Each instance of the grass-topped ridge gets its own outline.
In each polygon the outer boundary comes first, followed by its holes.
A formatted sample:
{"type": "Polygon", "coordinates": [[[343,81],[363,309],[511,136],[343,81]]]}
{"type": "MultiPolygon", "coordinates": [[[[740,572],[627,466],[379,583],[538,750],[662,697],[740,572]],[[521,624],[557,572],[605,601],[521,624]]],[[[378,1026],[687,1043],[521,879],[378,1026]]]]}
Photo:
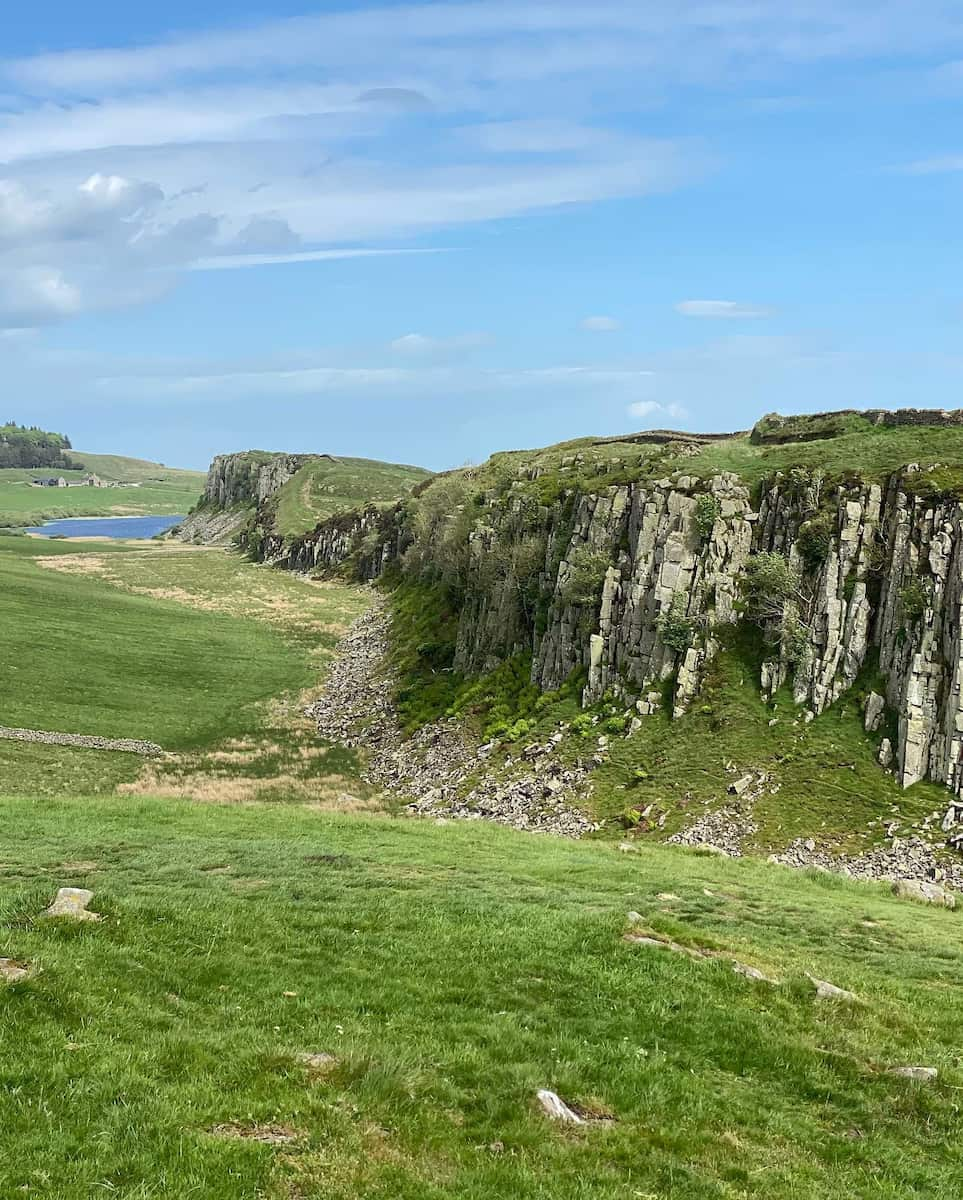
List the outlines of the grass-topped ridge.
{"type": "Polygon", "coordinates": [[[291,538],[306,533],[326,518],[370,504],[386,504],[399,500],[413,488],[431,478],[431,472],[419,467],[360,458],[320,455],[312,458],[282,486],[273,499],[274,514],[273,531],[285,538],[291,538]]]}

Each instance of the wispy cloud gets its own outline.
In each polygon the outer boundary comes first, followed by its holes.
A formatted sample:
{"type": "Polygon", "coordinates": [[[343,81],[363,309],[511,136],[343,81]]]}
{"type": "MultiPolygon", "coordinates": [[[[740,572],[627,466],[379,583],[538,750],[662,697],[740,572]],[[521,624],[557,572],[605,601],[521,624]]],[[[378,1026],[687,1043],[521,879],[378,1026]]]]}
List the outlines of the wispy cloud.
{"type": "Polygon", "coordinates": [[[616,318],[609,316],[600,315],[587,317],[582,320],[580,324],[582,329],[589,332],[597,332],[604,333],[617,331],[621,329],[621,322],[616,318]]]}
{"type": "Polygon", "coordinates": [[[206,271],[240,269],[259,266],[329,261],[333,260],[446,253],[444,248],[346,248],[339,249],[302,251],[284,254],[226,254],[199,259],[189,264],[189,269],[195,271],[206,271]]]}
{"type": "Polygon", "coordinates": [[[694,299],[680,302],[675,306],[677,311],[683,315],[690,317],[712,319],[756,319],[772,316],[772,309],[766,307],[729,300],[698,300],[694,299]]]}
{"type": "MultiPolygon", "coordinates": [[[[805,98],[805,78],[818,64],[938,51],[946,57],[963,54],[963,15],[942,0],[880,6],[812,0],[803,5],[675,0],[518,3],[514,0],[439,0],[433,3],[368,6],[196,32],[149,43],[0,59],[0,220],[9,230],[0,244],[1,326],[47,301],[47,319],[151,299],[175,285],[180,272],[303,263],[415,248],[454,229],[616,199],[646,197],[691,185],[714,169],[714,154],[693,139],[644,137],[627,117],[681,89],[773,85],[805,98]],[[122,202],[141,206],[125,213],[81,195],[92,178],[119,179],[122,202]],[[63,289],[37,287],[39,278],[62,280],[63,289]]],[[[685,315],[735,319],[767,315],[767,310],[731,301],[685,301],[685,315]]]]}

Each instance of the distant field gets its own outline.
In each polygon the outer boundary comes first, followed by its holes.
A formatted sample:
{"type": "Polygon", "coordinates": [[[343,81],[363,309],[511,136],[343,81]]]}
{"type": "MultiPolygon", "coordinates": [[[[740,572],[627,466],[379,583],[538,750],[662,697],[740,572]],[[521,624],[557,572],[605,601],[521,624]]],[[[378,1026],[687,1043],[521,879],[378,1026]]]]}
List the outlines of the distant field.
{"type": "Polygon", "coordinates": [[[336,460],[321,458],[308,463],[280,489],[276,499],[275,529],[287,538],[305,533],[326,517],[370,503],[389,502],[396,500],[432,474],[422,468],[363,459],[343,458],[336,460]]]}
{"type": "MultiPolygon", "coordinates": [[[[301,690],[314,686],[344,624],[362,611],[366,601],[360,589],[316,586],[220,552],[168,547],[146,550],[102,543],[63,543],[0,536],[0,627],[3,631],[4,682],[0,702],[0,724],[53,731],[155,740],[179,756],[165,764],[164,788],[176,788],[184,777],[247,775],[254,781],[234,787],[234,794],[254,794],[260,786],[254,776],[289,775],[291,779],[343,772],[347,763],[310,756],[290,766],[306,736],[296,705],[286,711],[301,690]],[[233,740],[245,742],[222,758],[207,759],[233,740]]],[[[139,776],[145,764],[128,756],[0,741],[0,792],[105,791],[139,776]]]]}
{"type": "Polygon", "coordinates": [[[101,516],[155,514],[161,515],[186,514],[196,502],[204,484],[205,473],[171,468],[140,460],[115,456],[90,454],[77,451],[71,454],[84,463],[86,470],[73,472],[52,470],[0,469],[0,526],[32,525],[44,520],[75,516],[101,516]],[[90,471],[106,481],[140,483],[139,487],[102,489],[73,487],[65,489],[32,487],[29,482],[36,477],[61,476],[69,482],[80,482],[90,471]]]}

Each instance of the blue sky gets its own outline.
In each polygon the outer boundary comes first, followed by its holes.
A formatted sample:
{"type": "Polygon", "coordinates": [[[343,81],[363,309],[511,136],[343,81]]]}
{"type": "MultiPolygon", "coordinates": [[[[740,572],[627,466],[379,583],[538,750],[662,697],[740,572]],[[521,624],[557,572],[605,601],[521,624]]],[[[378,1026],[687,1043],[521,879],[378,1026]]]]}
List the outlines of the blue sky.
{"type": "Polygon", "coordinates": [[[960,200],[963,181],[963,9],[958,3],[851,0],[632,0],[428,3],[241,5],[220,0],[152,6],[88,0],[6,12],[0,64],[0,362],[9,417],[65,430],[82,447],[202,467],[214,453],[251,446],[365,455],[446,468],[506,448],[657,426],[712,430],[746,428],[763,412],[878,406],[961,406],[960,200]]]}

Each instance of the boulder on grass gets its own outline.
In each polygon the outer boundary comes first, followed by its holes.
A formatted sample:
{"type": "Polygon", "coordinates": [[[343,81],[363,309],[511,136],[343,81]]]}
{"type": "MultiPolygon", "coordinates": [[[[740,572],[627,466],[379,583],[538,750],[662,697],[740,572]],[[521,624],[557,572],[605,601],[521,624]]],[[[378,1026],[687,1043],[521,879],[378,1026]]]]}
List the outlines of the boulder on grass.
{"type": "Polygon", "coordinates": [[[937,882],[922,880],[911,879],[907,880],[897,880],[892,887],[893,894],[901,898],[923,903],[937,905],[950,909],[954,909],[956,905],[956,898],[954,893],[937,882]]]}
{"type": "Polygon", "coordinates": [[[103,919],[101,915],[88,910],[88,906],[93,898],[93,892],[86,889],[66,887],[58,890],[55,900],[44,912],[44,916],[54,918],[65,918],[77,921],[99,921],[103,919]]]}

